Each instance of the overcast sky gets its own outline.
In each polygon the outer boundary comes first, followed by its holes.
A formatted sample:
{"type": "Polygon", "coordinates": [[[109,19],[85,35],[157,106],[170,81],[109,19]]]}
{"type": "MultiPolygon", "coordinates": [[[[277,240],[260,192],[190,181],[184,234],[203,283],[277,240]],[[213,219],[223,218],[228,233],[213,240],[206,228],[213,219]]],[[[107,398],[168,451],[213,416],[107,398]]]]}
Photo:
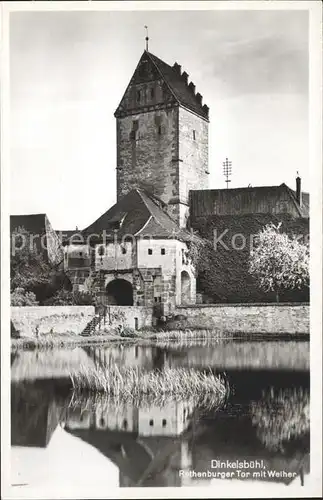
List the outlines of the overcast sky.
{"type": "Polygon", "coordinates": [[[11,214],[46,213],[55,229],[69,229],[86,227],[116,202],[116,129],[114,113],[144,49],[145,23],[149,25],[150,51],[171,65],[177,61],[188,74],[210,108],[209,158],[210,188],[225,188],[221,164],[227,155],[233,164],[232,187],[287,184],[294,189],[296,172],[300,173],[304,189],[309,190],[308,151],[308,19],[306,11],[260,11],[107,12],[16,12],[11,14],[10,33],[11,121],[11,214]]]}

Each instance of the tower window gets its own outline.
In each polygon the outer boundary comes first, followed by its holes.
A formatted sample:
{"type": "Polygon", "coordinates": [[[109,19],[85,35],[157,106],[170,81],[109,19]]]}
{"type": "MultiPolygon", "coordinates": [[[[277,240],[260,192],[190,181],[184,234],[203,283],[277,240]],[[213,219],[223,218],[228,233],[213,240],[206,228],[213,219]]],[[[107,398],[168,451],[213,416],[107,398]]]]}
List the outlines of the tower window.
{"type": "Polygon", "coordinates": [[[148,249],[148,255],[152,255],[153,252],[152,249],[148,249]]]}
{"type": "Polygon", "coordinates": [[[152,418],[149,422],[149,425],[152,426],[154,425],[154,422],[152,418]]]}
{"type": "Polygon", "coordinates": [[[165,255],[165,248],[161,248],[161,255],[165,255]]]}
{"type": "Polygon", "coordinates": [[[196,140],[196,132],[197,131],[193,130],[193,140],[196,140]]]}
{"type": "Polygon", "coordinates": [[[162,422],[162,426],[165,427],[166,427],[167,421],[166,423],[166,419],[163,419],[162,422]]]}

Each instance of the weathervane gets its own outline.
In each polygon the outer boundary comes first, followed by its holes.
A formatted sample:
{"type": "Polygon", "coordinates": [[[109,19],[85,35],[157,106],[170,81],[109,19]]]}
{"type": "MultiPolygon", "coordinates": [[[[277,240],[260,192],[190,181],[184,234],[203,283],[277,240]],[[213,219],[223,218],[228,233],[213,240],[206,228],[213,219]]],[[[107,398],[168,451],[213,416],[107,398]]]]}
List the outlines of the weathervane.
{"type": "Polygon", "coordinates": [[[229,177],[232,173],[232,162],[228,160],[228,158],[227,157],[223,163],[223,171],[224,175],[226,178],[225,182],[227,183],[227,189],[229,186],[229,182],[231,182],[231,179],[230,181],[229,177]]]}
{"type": "Polygon", "coordinates": [[[146,30],[146,39],[145,37],[146,45],[146,50],[148,53],[148,44],[149,40],[148,31],[148,26],[145,25],[144,27],[146,30]]]}

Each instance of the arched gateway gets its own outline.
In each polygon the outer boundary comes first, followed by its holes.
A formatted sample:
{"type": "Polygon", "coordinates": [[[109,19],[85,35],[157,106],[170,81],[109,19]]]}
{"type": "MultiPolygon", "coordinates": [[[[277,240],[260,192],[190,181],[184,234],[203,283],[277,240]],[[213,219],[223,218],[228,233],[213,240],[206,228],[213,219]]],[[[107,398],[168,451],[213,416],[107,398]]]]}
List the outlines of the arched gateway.
{"type": "Polygon", "coordinates": [[[184,304],[189,304],[191,301],[191,280],[189,275],[187,271],[182,271],[181,276],[181,303],[184,304]]]}
{"type": "Polygon", "coordinates": [[[113,305],[128,306],[133,306],[133,288],[130,282],[126,280],[122,279],[116,279],[110,282],[109,282],[106,288],[107,304],[113,305]]]}

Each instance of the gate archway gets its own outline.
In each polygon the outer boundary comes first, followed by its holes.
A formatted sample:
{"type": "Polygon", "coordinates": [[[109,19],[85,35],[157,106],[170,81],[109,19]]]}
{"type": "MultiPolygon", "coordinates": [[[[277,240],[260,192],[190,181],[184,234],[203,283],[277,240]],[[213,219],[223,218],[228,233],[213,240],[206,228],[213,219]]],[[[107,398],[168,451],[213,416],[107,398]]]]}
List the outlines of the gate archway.
{"type": "Polygon", "coordinates": [[[191,280],[189,275],[187,271],[182,271],[181,274],[181,303],[184,304],[189,304],[191,300],[191,280]]]}
{"type": "Polygon", "coordinates": [[[132,306],[133,304],[133,288],[130,282],[126,280],[122,279],[116,279],[108,283],[106,290],[107,304],[111,305],[132,306]]]}

